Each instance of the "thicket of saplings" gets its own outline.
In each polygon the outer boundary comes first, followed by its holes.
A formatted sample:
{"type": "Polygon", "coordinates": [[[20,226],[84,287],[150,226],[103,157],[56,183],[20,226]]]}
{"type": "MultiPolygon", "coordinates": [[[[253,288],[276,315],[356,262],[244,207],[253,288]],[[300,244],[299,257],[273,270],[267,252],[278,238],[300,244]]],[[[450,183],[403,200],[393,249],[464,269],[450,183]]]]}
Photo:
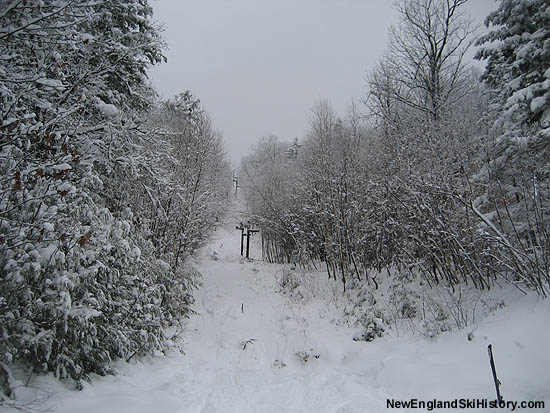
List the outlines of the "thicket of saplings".
{"type": "MultiPolygon", "coordinates": [[[[550,54],[544,47],[550,36],[543,0],[524,8],[510,9],[506,0],[487,20],[495,26],[489,34],[476,39],[470,23],[460,13],[464,1],[405,1],[397,3],[402,23],[391,30],[388,51],[368,77],[369,93],[364,108],[353,104],[341,120],[327,102],[318,102],[312,110],[310,132],[301,140],[286,144],[273,136],[265,137],[241,165],[248,207],[261,229],[263,255],[267,261],[294,263],[305,268],[322,268],[345,289],[351,284],[377,289],[381,272],[398,280],[420,280],[420,290],[443,287],[458,295],[465,286],[487,292],[497,284],[509,283],[526,292],[533,291],[545,298],[550,292],[550,105],[548,77],[550,54]],[[489,60],[484,73],[478,73],[465,64],[463,56],[474,40],[481,46],[477,57],[489,60]],[[501,50],[488,43],[500,38],[501,50]],[[530,19],[514,15],[521,9],[530,19]],[[518,37],[518,32],[538,35],[518,37]]],[[[402,294],[402,317],[412,314],[406,294],[402,294]]]]}

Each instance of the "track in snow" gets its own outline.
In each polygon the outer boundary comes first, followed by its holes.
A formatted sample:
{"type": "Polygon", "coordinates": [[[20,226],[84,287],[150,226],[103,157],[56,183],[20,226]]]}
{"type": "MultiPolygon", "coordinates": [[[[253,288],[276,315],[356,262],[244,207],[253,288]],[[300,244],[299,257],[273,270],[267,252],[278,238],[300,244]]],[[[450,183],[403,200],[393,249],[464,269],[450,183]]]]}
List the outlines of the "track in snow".
{"type": "MultiPolygon", "coordinates": [[[[203,254],[200,269],[203,274],[203,286],[196,296],[199,315],[189,322],[190,331],[186,337],[184,368],[187,372],[181,395],[190,403],[181,412],[341,412],[380,411],[385,408],[386,395],[374,396],[367,377],[354,371],[345,354],[328,347],[327,340],[333,343],[339,336],[348,349],[362,345],[351,341],[348,329],[343,329],[311,314],[303,314],[298,307],[289,303],[287,297],[278,292],[277,273],[282,267],[257,261],[248,262],[238,255],[239,232],[235,230],[221,228],[216,232],[212,242],[203,254]]],[[[252,250],[252,256],[258,256],[260,252],[252,250]]]]}
{"type": "MultiPolygon", "coordinates": [[[[212,412],[375,412],[385,410],[386,395],[373,388],[371,379],[365,372],[357,371],[354,361],[362,344],[352,341],[349,329],[337,326],[300,306],[290,304],[288,297],[280,293],[276,277],[283,267],[254,260],[246,261],[239,254],[239,233],[235,228],[234,219],[214,232],[211,241],[198,258],[197,265],[203,276],[203,285],[195,294],[197,315],[188,320],[184,337],[185,355],[143,360],[135,365],[120,364],[118,376],[97,378],[81,392],[72,392],[51,381],[47,384],[55,394],[45,403],[60,412],[130,412],[134,413],[149,412],[207,413],[212,412]]],[[[251,258],[261,255],[252,245],[251,258]]]]}

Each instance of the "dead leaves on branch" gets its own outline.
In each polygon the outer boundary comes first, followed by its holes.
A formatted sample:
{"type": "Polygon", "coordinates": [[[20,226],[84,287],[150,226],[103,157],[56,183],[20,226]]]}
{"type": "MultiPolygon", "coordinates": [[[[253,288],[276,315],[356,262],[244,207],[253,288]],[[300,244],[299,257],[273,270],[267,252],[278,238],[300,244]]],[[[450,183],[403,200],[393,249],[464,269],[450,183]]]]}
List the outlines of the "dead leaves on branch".
{"type": "Polygon", "coordinates": [[[81,236],[78,243],[81,248],[85,247],[88,243],[92,234],[90,231],[89,231],[82,236],[81,236]]]}

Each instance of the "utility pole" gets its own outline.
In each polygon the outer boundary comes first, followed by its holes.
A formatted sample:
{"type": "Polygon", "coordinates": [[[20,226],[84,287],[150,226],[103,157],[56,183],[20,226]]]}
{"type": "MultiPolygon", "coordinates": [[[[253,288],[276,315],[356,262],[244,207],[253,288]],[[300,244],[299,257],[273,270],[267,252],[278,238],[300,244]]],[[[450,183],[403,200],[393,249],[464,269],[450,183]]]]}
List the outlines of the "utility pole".
{"type": "Polygon", "coordinates": [[[241,235],[240,252],[241,256],[243,255],[243,251],[244,237],[248,236],[247,235],[244,230],[248,228],[242,224],[242,221],[239,226],[235,226],[237,230],[241,230],[241,235]]]}
{"type": "Polygon", "coordinates": [[[232,180],[235,184],[235,197],[237,197],[237,193],[238,189],[240,186],[239,184],[238,186],[238,179],[235,174],[235,172],[233,172],[233,175],[232,180]]]}

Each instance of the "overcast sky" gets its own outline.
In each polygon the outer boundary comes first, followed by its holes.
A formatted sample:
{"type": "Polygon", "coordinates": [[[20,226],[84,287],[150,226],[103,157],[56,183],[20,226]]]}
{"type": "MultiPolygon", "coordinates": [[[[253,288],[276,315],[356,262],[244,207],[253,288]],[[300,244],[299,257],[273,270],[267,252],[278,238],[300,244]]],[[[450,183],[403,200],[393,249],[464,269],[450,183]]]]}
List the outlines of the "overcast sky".
{"type": "MultiPolygon", "coordinates": [[[[389,26],[396,23],[397,17],[392,0],[151,0],[155,20],[165,25],[164,37],[170,49],[166,51],[168,62],[150,70],[151,80],[163,97],[167,98],[189,89],[202,103],[213,119],[214,127],[222,132],[230,158],[236,164],[262,136],[273,133],[283,140],[292,140],[305,134],[308,127],[308,112],[318,99],[328,99],[339,113],[343,113],[350,100],[359,99],[366,95],[365,76],[385,50],[389,26]]],[[[466,9],[480,25],[488,12],[496,7],[495,0],[470,0],[466,9]]]]}

